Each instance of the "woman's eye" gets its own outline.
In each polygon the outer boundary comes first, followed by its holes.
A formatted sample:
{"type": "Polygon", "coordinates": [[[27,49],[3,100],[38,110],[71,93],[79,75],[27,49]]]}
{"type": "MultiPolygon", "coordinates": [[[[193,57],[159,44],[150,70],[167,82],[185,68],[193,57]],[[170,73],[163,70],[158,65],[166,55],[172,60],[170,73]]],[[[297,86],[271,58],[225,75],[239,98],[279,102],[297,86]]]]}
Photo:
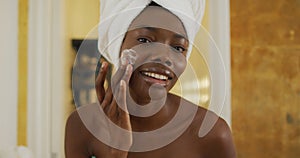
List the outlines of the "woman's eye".
{"type": "Polygon", "coordinates": [[[138,38],[137,40],[142,43],[150,43],[151,41],[146,38],[138,38]]]}
{"type": "Polygon", "coordinates": [[[186,51],[186,49],[180,46],[174,46],[173,48],[179,52],[182,53],[185,51],[186,51]]]}

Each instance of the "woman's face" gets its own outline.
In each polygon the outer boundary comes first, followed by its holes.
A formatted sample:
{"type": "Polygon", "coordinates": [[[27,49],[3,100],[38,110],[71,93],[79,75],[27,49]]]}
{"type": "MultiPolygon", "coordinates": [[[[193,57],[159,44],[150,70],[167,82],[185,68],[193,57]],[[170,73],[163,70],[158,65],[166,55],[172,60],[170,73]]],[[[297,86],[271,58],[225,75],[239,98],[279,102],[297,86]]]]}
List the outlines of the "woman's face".
{"type": "Polygon", "coordinates": [[[149,87],[154,84],[162,86],[168,91],[173,87],[177,80],[184,70],[186,66],[186,55],[189,43],[185,29],[180,20],[175,15],[160,7],[153,6],[149,6],[132,22],[122,44],[121,52],[126,49],[132,49],[136,51],[137,59],[133,67],[133,72],[129,84],[131,94],[141,97],[148,96],[149,87]]]}

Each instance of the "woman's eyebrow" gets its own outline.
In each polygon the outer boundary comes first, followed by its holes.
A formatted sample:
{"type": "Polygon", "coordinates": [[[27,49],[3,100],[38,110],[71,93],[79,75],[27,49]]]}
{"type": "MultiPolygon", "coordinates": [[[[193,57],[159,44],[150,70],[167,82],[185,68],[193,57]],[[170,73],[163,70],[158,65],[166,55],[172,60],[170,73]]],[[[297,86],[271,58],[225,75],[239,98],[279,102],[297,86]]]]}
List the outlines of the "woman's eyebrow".
{"type": "Polygon", "coordinates": [[[184,40],[188,41],[187,37],[183,35],[176,33],[175,35],[174,33],[174,38],[180,39],[184,39],[184,40]]]}
{"type": "Polygon", "coordinates": [[[144,29],[148,30],[152,32],[156,32],[158,29],[156,27],[146,26],[139,26],[135,28],[138,29],[144,29]]]}
{"type": "MultiPolygon", "coordinates": [[[[159,28],[155,27],[148,26],[142,25],[134,28],[137,29],[144,29],[148,30],[152,32],[157,32],[159,28]]],[[[188,41],[187,37],[184,35],[178,34],[180,33],[175,33],[174,36],[174,38],[180,39],[184,39],[188,41]]]]}

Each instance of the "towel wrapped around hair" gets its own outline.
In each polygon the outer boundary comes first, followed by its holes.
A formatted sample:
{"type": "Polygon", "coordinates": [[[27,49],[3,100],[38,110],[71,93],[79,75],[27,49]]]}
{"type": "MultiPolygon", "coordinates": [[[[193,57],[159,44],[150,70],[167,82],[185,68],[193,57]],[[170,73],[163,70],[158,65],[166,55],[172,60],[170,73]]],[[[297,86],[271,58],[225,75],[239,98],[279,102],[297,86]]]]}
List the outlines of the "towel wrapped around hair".
{"type": "Polygon", "coordinates": [[[204,12],[205,4],[205,0],[100,0],[100,21],[98,29],[98,47],[99,51],[106,59],[117,67],[118,67],[120,51],[121,46],[126,33],[131,23],[152,1],[156,3],[169,11],[175,15],[180,19],[184,26],[188,36],[189,44],[187,55],[187,59],[190,55],[192,50],[192,45],[196,35],[200,27],[202,19],[204,12]]]}

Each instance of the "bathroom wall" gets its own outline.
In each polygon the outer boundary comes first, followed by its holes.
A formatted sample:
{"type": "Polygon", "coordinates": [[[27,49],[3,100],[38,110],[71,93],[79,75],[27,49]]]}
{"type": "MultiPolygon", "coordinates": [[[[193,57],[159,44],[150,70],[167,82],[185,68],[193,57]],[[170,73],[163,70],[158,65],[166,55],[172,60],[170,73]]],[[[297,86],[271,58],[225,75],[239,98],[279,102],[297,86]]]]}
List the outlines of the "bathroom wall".
{"type": "Polygon", "coordinates": [[[232,117],[233,133],[238,153],[238,158],[263,158],[267,157],[278,158],[286,157],[293,158],[299,157],[300,153],[300,49],[300,23],[299,19],[300,15],[300,0],[253,0],[231,0],[231,34],[232,66],[232,117]]]}
{"type": "Polygon", "coordinates": [[[66,95],[65,99],[66,111],[65,117],[67,118],[72,111],[74,111],[75,107],[73,103],[73,98],[71,88],[71,71],[75,58],[76,53],[72,47],[71,42],[72,39],[84,39],[93,28],[97,26],[99,19],[99,12],[100,4],[99,6],[100,0],[89,0],[88,2],[85,0],[65,0],[65,15],[66,19],[65,23],[66,37],[68,41],[66,48],[66,63],[67,74],[65,78],[65,83],[66,95]]]}

